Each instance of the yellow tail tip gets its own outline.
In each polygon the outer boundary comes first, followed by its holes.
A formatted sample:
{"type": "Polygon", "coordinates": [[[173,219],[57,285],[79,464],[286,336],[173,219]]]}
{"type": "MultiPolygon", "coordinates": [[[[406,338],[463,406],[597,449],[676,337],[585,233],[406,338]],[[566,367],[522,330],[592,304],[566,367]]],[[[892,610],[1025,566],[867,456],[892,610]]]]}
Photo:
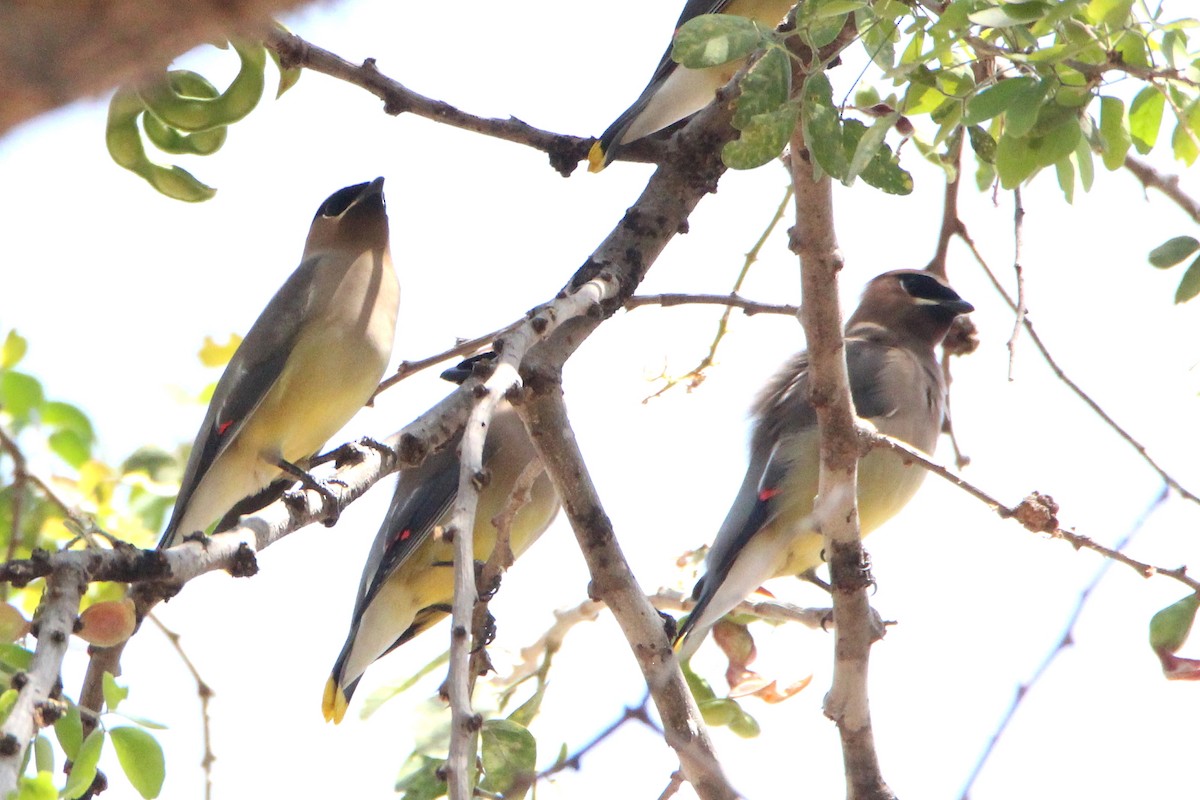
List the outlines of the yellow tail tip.
{"type": "Polygon", "coordinates": [[[597,173],[603,170],[607,164],[606,154],[600,141],[596,141],[589,150],[588,158],[589,166],[588,168],[590,173],[597,173]]]}
{"type": "Polygon", "coordinates": [[[325,685],[322,702],[322,710],[325,721],[339,724],[343,719],[348,707],[348,701],[334,677],[330,677],[325,685]]]}

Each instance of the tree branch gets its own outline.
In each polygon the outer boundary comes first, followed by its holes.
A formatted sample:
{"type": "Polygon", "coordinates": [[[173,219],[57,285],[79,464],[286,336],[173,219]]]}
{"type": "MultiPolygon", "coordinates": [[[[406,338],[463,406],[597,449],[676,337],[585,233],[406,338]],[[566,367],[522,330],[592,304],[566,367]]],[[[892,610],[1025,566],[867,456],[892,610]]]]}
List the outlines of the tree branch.
{"type": "Polygon", "coordinates": [[[1152,188],[1161,192],[1174,202],[1196,222],[1200,224],[1200,203],[1191,197],[1180,188],[1178,175],[1164,175],[1156,171],[1153,167],[1131,155],[1127,155],[1124,162],[1124,167],[1135,175],[1146,189],[1152,188]]]}
{"type": "Polygon", "coordinates": [[[483,466],[483,449],[492,414],[505,394],[519,386],[518,366],[531,346],[552,335],[560,325],[590,313],[593,308],[617,294],[617,282],[605,271],[569,294],[562,294],[497,344],[498,356],[491,376],[473,392],[475,403],[468,418],[460,446],[460,474],[458,494],[448,526],[454,541],[454,592],[448,690],[452,719],[447,781],[451,800],[469,800],[475,788],[471,778],[477,750],[476,735],[482,722],[471,708],[470,652],[472,620],[478,599],[474,567],[473,531],[483,466]]]}
{"type": "Polygon", "coordinates": [[[462,111],[447,103],[422,96],[378,71],[374,58],[368,58],[360,65],[356,65],[289,32],[275,28],[268,33],[264,43],[279,55],[284,67],[303,67],[328,75],[364,89],[384,101],[384,112],[393,115],[408,113],[448,125],[499,139],[529,146],[547,153],[553,167],[567,177],[586,156],[594,139],[564,135],[538,129],[512,117],[506,120],[478,117],[462,111]]]}
{"type": "Polygon", "coordinates": [[[874,744],[866,686],[870,646],[877,637],[866,592],[872,583],[867,555],[861,544],[856,497],[858,455],[856,418],[850,394],[836,276],[843,264],[834,233],[831,182],[827,174],[817,180],[806,150],[802,125],[796,126],[791,146],[797,222],[792,234],[792,250],[799,256],[802,285],[801,319],[805,331],[809,361],[810,396],[817,415],[821,446],[820,475],[813,515],[825,540],[825,555],[830,569],[835,626],[834,671],[831,689],[825,700],[825,714],[837,723],[842,746],[848,800],[871,800],[895,797],[882,777],[874,744]]]}
{"type": "Polygon", "coordinates": [[[19,679],[15,675],[13,686],[20,691],[15,703],[0,729],[0,796],[7,797],[16,790],[26,749],[39,729],[53,723],[59,714],[47,704],[61,695],[61,668],[78,615],[79,603],[87,585],[88,574],[77,563],[58,563],[47,579],[45,592],[33,628],[37,643],[30,670],[19,679]]]}
{"type": "Polygon", "coordinates": [[[1015,506],[1008,506],[987,492],[938,464],[905,443],[875,431],[863,429],[858,432],[865,446],[887,448],[957,486],[988,506],[1002,519],[1014,519],[1029,531],[1048,534],[1053,538],[1065,540],[1078,550],[1085,549],[1132,568],[1145,579],[1160,574],[1178,581],[1194,592],[1200,593],[1200,581],[1190,577],[1186,566],[1174,568],[1159,567],[1131,558],[1117,549],[1105,547],[1089,537],[1060,528],[1057,517],[1058,506],[1049,495],[1033,492],[1015,506]]]}
{"type": "Polygon", "coordinates": [[[663,724],[666,740],[679,757],[682,770],[700,798],[731,800],[739,796],[727,782],[700,719],[699,712],[685,683],[659,615],[642,594],[617,543],[612,525],[602,506],[571,429],[562,398],[561,386],[544,380],[526,382],[537,386],[517,407],[561,499],[592,576],[589,592],[612,610],[634,654],[663,724]]]}

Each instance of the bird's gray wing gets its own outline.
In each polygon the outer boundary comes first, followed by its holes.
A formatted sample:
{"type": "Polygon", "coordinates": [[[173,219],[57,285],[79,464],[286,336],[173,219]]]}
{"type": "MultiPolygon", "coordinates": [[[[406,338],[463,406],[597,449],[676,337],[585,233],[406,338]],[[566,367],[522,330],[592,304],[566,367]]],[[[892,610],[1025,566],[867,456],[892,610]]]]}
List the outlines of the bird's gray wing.
{"type": "Polygon", "coordinates": [[[429,456],[419,468],[402,472],[390,506],[377,534],[365,567],[353,616],[353,624],[357,625],[363,613],[387,580],[429,536],[457,498],[460,474],[460,462],[456,452],[460,439],[455,438],[439,451],[429,456]]]}
{"type": "MultiPolygon", "coordinates": [[[[600,144],[604,152],[609,152],[614,145],[638,116],[643,112],[654,96],[679,65],[671,59],[671,45],[667,46],[650,80],[635,102],[612,123],[599,139],[600,144]]],[[[676,32],[685,23],[698,15],[721,13],[733,0],[688,0],[683,9],[676,23],[676,32]]]]}
{"type": "Polygon", "coordinates": [[[279,378],[298,338],[302,321],[313,303],[314,276],[320,257],[304,260],[272,298],[244,338],[219,380],[187,464],[168,531],[172,531],[174,522],[181,517],[190,497],[212,465],[234,438],[279,378]]]}

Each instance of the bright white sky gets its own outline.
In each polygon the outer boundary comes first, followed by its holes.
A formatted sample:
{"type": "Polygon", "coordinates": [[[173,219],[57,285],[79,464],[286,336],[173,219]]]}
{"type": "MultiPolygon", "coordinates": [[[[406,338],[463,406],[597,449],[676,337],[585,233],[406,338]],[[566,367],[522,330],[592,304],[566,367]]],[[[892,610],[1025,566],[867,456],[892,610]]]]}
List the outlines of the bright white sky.
{"type": "MultiPolygon", "coordinates": [[[[563,180],[539,153],[410,117],[389,118],[371,95],[308,73],[295,90],[234,126],[223,152],[186,166],[221,191],[211,203],[192,207],[165,199],[108,161],[103,142],[105,100],[82,103],[23,127],[0,142],[0,218],[7,220],[0,328],[15,327],[30,340],[29,368],[55,396],[90,412],[106,458],[117,461],[143,442],[169,447],[193,437],[204,409],[178,400],[216,378],[195,359],[204,336],[245,330],[297,262],[308,223],[319,202],[338,187],[384,175],[403,297],[395,359],[419,358],[508,322],[554,293],[634,201],[651,168],[624,164],[563,180]]],[[[1014,692],[1061,636],[1064,619],[1101,560],[997,521],[980,505],[934,478],[904,513],[869,542],[879,586],[872,603],[896,625],[873,653],[873,708],[884,773],[901,797],[954,798],[1014,692]]],[[[412,745],[415,715],[441,675],[362,722],[357,711],[371,690],[409,675],[447,645],[441,627],[371,669],[341,727],[320,720],[319,693],[343,638],[361,565],[391,489],[386,484],[346,513],[337,529],[310,528],[264,552],[254,580],[207,576],[161,610],[212,686],[217,796],[389,797],[395,772],[412,745]]],[[[792,319],[736,316],[718,366],[700,391],[641,404],[660,371],[683,372],[702,356],[720,310],[711,308],[632,311],[605,324],[570,363],[565,388],[580,442],[633,568],[647,590],[684,583],[672,564],[681,552],[711,540],[742,477],[748,403],[758,387],[803,340],[792,319]]],[[[1171,304],[1180,269],[1163,273],[1147,266],[1148,249],[1195,226],[1159,194],[1145,198],[1130,174],[1101,172],[1095,190],[1067,207],[1049,173],[1026,191],[1025,257],[1031,318],[1065,369],[1193,490],[1200,486],[1196,433],[1200,306],[1171,304]]],[[[515,116],[548,130],[598,134],[640,91],[668,38],[680,3],[612,0],[599,15],[591,5],[534,0],[517,3],[399,4],[378,0],[322,8],[286,20],[291,29],[352,61],[375,56],[382,71],[418,91],[482,115],[515,116]]],[[[1192,787],[1197,688],[1164,682],[1146,643],[1148,617],[1185,592],[1165,579],[1146,581],[1118,567],[1091,600],[1070,648],[1024,705],[972,795],[975,800],[1021,796],[1179,796],[1192,787]]],[[[1119,539],[1158,492],[1158,479],[1057,381],[1022,337],[1012,383],[1006,377],[1011,314],[958,245],[949,270],[956,289],[976,305],[982,348],[955,366],[954,403],[957,432],[973,461],[964,475],[1010,503],[1038,489],[1060,501],[1062,522],[1105,543],[1119,539]]],[[[748,742],[716,730],[716,745],[735,785],[750,798],[843,794],[836,730],[819,713],[830,678],[832,637],[821,632],[758,630],[761,671],[789,681],[812,673],[812,687],[778,708],[746,702],[765,732],[748,742]]],[[[651,272],[642,291],[725,292],[786,188],[782,169],[727,175],[651,272]]],[[[907,147],[904,156],[918,189],[902,200],[859,186],[835,193],[847,304],[877,272],[927,263],[937,234],[942,179],[907,147]]],[[[536,725],[544,765],[564,742],[573,750],[641,698],[640,676],[610,618],[575,630],[556,662],[545,712],[536,725]]],[[[128,710],[169,724],[166,798],[201,798],[199,706],[186,670],[151,628],[127,649],[128,710]]],[[[562,518],[509,575],[493,608],[499,619],[498,664],[549,626],[553,609],[574,605],[585,596],[586,571],[562,518]]],[[[538,792],[540,797],[602,798],[624,789],[652,798],[666,785],[675,762],[651,733],[633,727],[538,792]]],[[[1173,497],[1136,539],[1131,554],[1167,567],[1200,561],[1199,510],[1173,497]]],[[[432,371],[405,382],[352,422],[339,438],[390,434],[449,390],[432,371]]],[[[963,216],[994,268],[1012,285],[1011,198],[965,190],[963,216]]],[[[798,302],[798,269],[781,230],[770,240],[744,291],[758,301],[798,302]]],[[[234,56],[212,51],[187,60],[204,73],[228,81],[234,56]]],[[[813,588],[782,579],[771,586],[780,597],[815,606],[824,601],[813,588]]],[[[711,650],[696,661],[715,684],[722,671],[711,650]]],[[[108,752],[114,796],[133,796],[108,752]]],[[[80,642],[66,684],[76,689],[84,659],[80,642]]],[[[845,66],[833,72],[843,94],[856,74],[845,66]]]]}

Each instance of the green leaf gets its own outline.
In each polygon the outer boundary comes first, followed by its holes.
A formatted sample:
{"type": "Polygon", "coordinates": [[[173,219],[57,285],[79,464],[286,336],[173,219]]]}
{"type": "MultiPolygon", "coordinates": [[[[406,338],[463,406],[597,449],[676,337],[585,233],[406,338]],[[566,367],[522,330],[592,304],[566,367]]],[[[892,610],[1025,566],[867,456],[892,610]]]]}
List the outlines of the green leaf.
{"type": "Polygon", "coordinates": [[[1019,89],[1017,96],[1007,109],[1004,121],[1004,134],[1018,137],[1028,134],[1033,128],[1037,121],[1050,89],[1050,83],[1046,80],[1042,80],[1030,85],[1026,85],[1019,89]]]}
{"type": "Polygon", "coordinates": [[[484,777],[482,787],[486,790],[517,800],[524,797],[536,774],[536,740],[524,726],[507,719],[490,719],[485,722],[481,731],[481,746],[484,777]]]}
{"type": "MultiPolygon", "coordinates": [[[[885,142],[879,148],[872,159],[861,172],[860,176],[864,182],[873,187],[894,195],[906,195],[912,193],[914,183],[911,174],[900,166],[898,157],[885,142]]],[[[866,126],[856,120],[846,120],[843,130],[843,147],[848,152],[856,152],[861,139],[866,132],[866,126]]]]}
{"type": "Polygon", "coordinates": [[[54,779],[52,774],[48,772],[39,772],[35,777],[20,776],[15,796],[16,800],[57,800],[58,794],[54,784],[54,779]]]}
{"type": "Polygon", "coordinates": [[[1091,24],[1103,24],[1113,27],[1119,27],[1123,25],[1128,17],[1133,4],[1133,0],[1090,0],[1085,10],[1086,17],[1091,24]]]}
{"type": "Polygon", "coordinates": [[[0,347],[0,370],[7,370],[19,363],[26,353],[28,348],[28,342],[14,330],[9,330],[4,342],[0,347]]]}
{"type": "Polygon", "coordinates": [[[394,786],[396,792],[404,792],[400,800],[434,800],[446,795],[446,781],[438,777],[438,772],[445,764],[445,760],[413,753],[404,764],[394,786]]]}
{"type": "Polygon", "coordinates": [[[807,44],[814,49],[819,49],[833,42],[838,36],[845,25],[849,13],[837,13],[831,16],[825,16],[819,13],[825,6],[820,6],[817,14],[799,28],[807,44]]]}
{"type": "Polygon", "coordinates": [[[60,430],[53,433],[48,437],[48,443],[52,451],[73,468],[77,469],[91,458],[91,448],[80,436],[73,431],[60,430]]]}
{"type": "Polygon", "coordinates": [[[886,71],[892,69],[896,61],[895,48],[896,26],[890,21],[881,20],[869,7],[855,11],[856,26],[862,37],[862,43],[868,55],[877,66],[886,71]]]}
{"type": "Polygon", "coordinates": [[[1075,168],[1069,157],[1060,158],[1055,164],[1057,179],[1060,187],[1068,204],[1073,204],[1074,189],[1075,183],[1075,168]]]}
{"type": "Polygon", "coordinates": [[[732,123],[735,128],[743,131],[750,126],[754,117],[761,114],[773,112],[789,100],[791,88],[791,63],[787,53],[782,48],[772,47],[755,63],[741,82],[732,123]]]}
{"type": "Polygon", "coordinates": [[[722,150],[722,159],[726,165],[733,169],[752,169],[769,162],[780,154],[789,141],[797,123],[799,111],[795,106],[788,104],[772,112],[757,115],[743,131],[737,140],[726,143],[722,150]]]}
{"type": "Polygon", "coordinates": [[[71,701],[66,712],[54,723],[54,728],[57,739],[67,759],[74,761],[77,759],[83,738],[81,714],[77,705],[71,701]]]}
{"type": "Polygon", "coordinates": [[[1030,138],[1029,144],[1037,159],[1039,167],[1047,167],[1056,164],[1062,159],[1074,152],[1082,134],[1078,119],[1072,117],[1041,135],[1030,138]]]}
{"type": "Polygon", "coordinates": [[[74,800],[84,794],[94,781],[106,734],[102,728],[96,728],[87,737],[79,748],[77,756],[72,759],[73,763],[63,794],[66,800],[74,800]]]}
{"type": "Polygon", "coordinates": [[[879,153],[884,143],[887,133],[899,118],[899,113],[893,113],[877,119],[865,132],[859,139],[853,150],[853,155],[850,160],[845,181],[846,186],[852,185],[855,180],[879,153]]]}
{"type": "Polygon", "coordinates": [[[1139,153],[1144,155],[1150,152],[1156,142],[1161,124],[1165,103],[1165,96],[1153,86],[1147,86],[1136,95],[1129,109],[1129,130],[1134,146],[1139,153]]]}
{"type": "Polygon", "coordinates": [[[1050,6],[1037,2],[1011,2],[988,8],[969,14],[969,20],[984,27],[1001,28],[1023,25],[1040,20],[1050,10],[1050,6]]]}
{"type": "Polygon", "coordinates": [[[151,800],[159,795],[165,776],[165,763],[162,749],[156,739],[143,729],[129,726],[122,726],[110,729],[109,734],[121,766],[130,782],[142,797],[151,800]]]}
{"type": "Polygon", "coordinates": [[[53,747],[49,739],[43,735],[38,735],[35,739],[33,744],[34,750],[34,760],[36,769],[40,772],[54,773],[55,769],[54,764],[55,761],[53,747]]]}
{"type": "Polygon", "coordinates": [[[980,161],[977,166],[975,177],[977,189],[981,192],[987,191],[993,184],[996,178],[996,171],[994,165],[980,161]]]}
{"type": "Polygon", "coordinates": [[[975,125],[997,116],[1007,110],[1021,94],[1035,86],[1038,82],[1035,78],[1023,76],[1000,81],[993,86],[982,91],[969,101],[963,120],[963,125],[975,125]]]}
{"type": "Polygon", "coordinates": [[[973,125],[968,128],[969,140],[972,148],[981,162],[994,165],[996,154],[997,143],[988,132],[978,125],[973,125]]]}
{"type": "Polygon", "coordinates": [[[108,711],[116,711],[121,702],[128,697],[129,691],[128,687],[121,687],[116,681],[113,675],[109,672],[105,672],[102,679],[102,690],[105,703],[108,711]]]}
{"type": "Polygon", "coordinates": [[[763,38],[763,33],[754,21],[741,17],[725,14],[703,14],[688,20],[676,33],[672,44],[671,58],[682,66],[693,69],[716,66],[745,57],[759,47],[763,38]]]}
{"type": "Polygon", "coordinates": [[[1187,638],[1200,605],[1200,595],[1192,594],[1156,613],[1150,622],[1149,633],[1150,646],[1157,653],[1174,653],[1183,645],[1187,638]]]}
{"type": "Polygon", "coordinates": [[[0,661],[12,671],[26,671],[31,667],[33,655],[32,651],[14,643],[1,643],[0,648],[0,661]]]}
{"type": "Polygon", "coordinates": [[[75,433],[80,439],[89,444],[94,440],[94,431],[89,419],[85,413],[77,407],[71,404],[57,401],[51,401],[43,404],[41,411],[41,418],[43,423],[57,430],[63,430],[75,433]]]}
{"type": "Polygon", "coordinates": [[[0,724],[6,721],[19,696],[18,690],[9,688],[0,694],[0,724]]]}
{"type": "Polygon", "coordinates": [[[1189,265],[1176,291],[1174,303],[1178,304],[1193,300],[1200,292],[1200,256],[1189,265]]]}
{"type": "Polygon", "coordinates": [[[1190,166],[1194,163],[1200,151],[1197,145],[1197,139],[1200,135],[1200,100],[1190,104],[1177,122],[1172,137],[1172,147],[1175,158],[1190,166]]]}
{"type": "Polygon", "coordinates": [[[814,73],[806,80],[803,92],[803,121],[805,142],[817,165],[834,179],[842,180],[848,168],[848,163],[842,141],[841,126],[837,111],[832,102],[832,89],[828,79],[824,73],[814,73]]]}
{"type": "Polygon", "coordinates": [[[741,738],[755,738],[761,733],[761,729],[755,718],[754,718],[738,705],[738,712],[728,724],[729,729],[741,738]]]}
{"type": "Polygon", "coordinates": [[[6,371],[0,375],[0,404],[17,422],[25,422],[29,420],[31,412],[44,402],[44,393],[41,384],[36,378],[20,372],[6,371]]]}
{"type": "Polygon", "coordinates": [[[1101,97],[1101,108],[1100,136],[1102,145],[1102,160],[1107,170],[1115,170],[1123,165],[1132,141],[1126,119],[1123,100],[1112,97],[1101,97]]]}
{"type": "Polygon", "coordinates": [[[1094,179],[1094,169],[1091,146],[1086,136],[1081,136],[1075,151],[1075,158],[1078,169],[1081,185],[1085,192],[1091,191],[1094,179]]]}
{"type": "Polygon", "coordinates": [[[1170,66],[1174,69],[1181,70],[1186,69],[1189,65],[1187,50],[1187,38],[1181,29],[1167,31],[1163,36],[1161,49],[1170,66]]]}
{"type": "Polygon", "coordinates": [[[901,107],[904,114],[913,116],[933,112],[949,100],[944,93],[934,85],[914,78],[910,83],[901,107]]]}
{"type": "Polygon", "coordinates": [[[1190,236],[1178,236],[1170,239],[1152,250],[1149,254],[1149,261],[1152,266],[1162,269],[1169,268],[1181,262],[1200,249],[1200,241],[1190,236]]]}
{"type": "Polygon", "coordinates": [[[1009,190],[1018,186],[1038,169],[1037,153],[1031,148],[1029,140],[1004,134],[998,142],[995,167],[1003,188],[1009,190]]]}
{"type": "Polygon", "coordinates": [[[168,726],[164,724],[144,717],[130,715],[120,712],[119,716],[144,728],[156,730],[167,730],[168,726]]]}

